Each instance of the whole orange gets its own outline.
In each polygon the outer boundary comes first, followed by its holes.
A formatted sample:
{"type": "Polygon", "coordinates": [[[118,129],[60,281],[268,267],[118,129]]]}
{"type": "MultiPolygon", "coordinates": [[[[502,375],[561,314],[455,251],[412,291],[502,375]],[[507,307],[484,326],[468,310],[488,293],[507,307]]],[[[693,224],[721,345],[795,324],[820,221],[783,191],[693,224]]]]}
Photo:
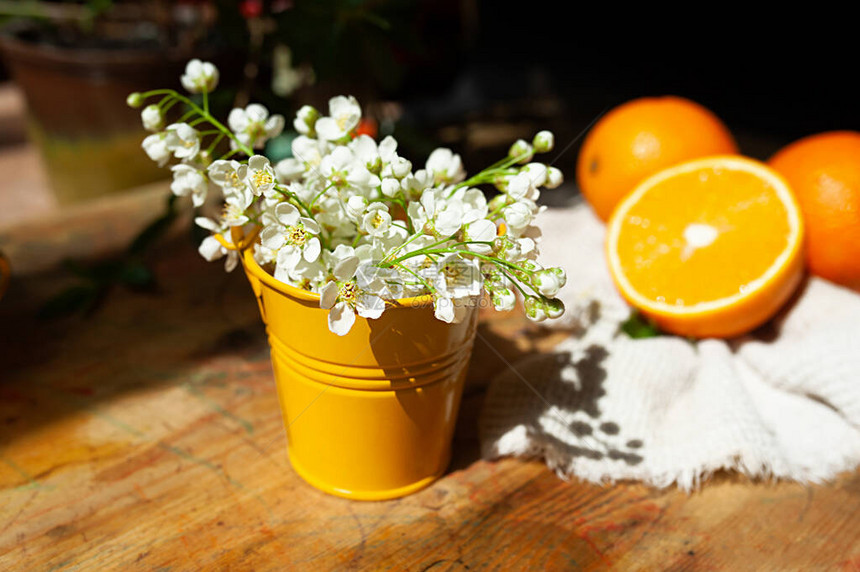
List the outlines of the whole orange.
{"type": "Polygon", "coordinates": [[[578,157],[576,175],[579,188],[598,216],[606,222],[619,201],[639,183],[647,177],[663,169],[687,160],[713,155],[737,154],[738,148],[730,132],[717,116],[703,106],[684,98],[672,96],[634,99],[613,109],[600,119],[586,136],[578,157]]]}
{"type": "Polygon", "coordinates": [[[860,132],[836,131],[806,137],[789,145],[777,152],[768,163],[788,180],[799,202],[807,231],[806,258],[811,273],[860,291],[860,132]]]}

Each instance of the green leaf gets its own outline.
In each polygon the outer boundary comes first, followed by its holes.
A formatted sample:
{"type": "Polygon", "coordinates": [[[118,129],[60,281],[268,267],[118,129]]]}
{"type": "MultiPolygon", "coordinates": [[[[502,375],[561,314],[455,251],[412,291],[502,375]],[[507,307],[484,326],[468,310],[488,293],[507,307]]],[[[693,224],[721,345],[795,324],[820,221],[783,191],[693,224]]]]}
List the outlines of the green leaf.
{"type": "Polygon", "coordinates": [[[140,262],[128,262],[123,267],[119,275],[120,282],[135,289],[142,289],[152,287],[155,283],[154,274],[147,266],[140,262]]]}
{"type": "Polygon", "coordinates": [[[663,334],[654,322],[639,313],[634,311],[631,315],[621,326],[621,330],[633,339],[639,339],[657,337],[663,334]]]}
{"type": "Polygon", "coordinates": [[[46,302],[40,309],[38,313],[38,317],[44,319],[54,319],[80,312],[85,312],[93,308],[99,297],[99,291],[98,287],[92,284],[75,286],[68,288],[46,302]]]}

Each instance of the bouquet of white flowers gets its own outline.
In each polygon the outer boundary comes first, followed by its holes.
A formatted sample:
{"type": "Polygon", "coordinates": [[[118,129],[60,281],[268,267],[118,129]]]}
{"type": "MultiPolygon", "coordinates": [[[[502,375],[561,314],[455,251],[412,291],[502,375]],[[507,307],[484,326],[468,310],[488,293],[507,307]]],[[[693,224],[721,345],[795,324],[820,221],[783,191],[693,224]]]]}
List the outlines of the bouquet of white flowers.
{"type": "Polygon", "coordinates": [[[161,166],[174,157],[172,192],[179,196],[191,196],[195,208],[203,205],[210,191],[223,194],[223,210],[218,218],[197,217],[196,223],[214,233],[199,246],[207,261],[225,257],[229,271],[239,262],[229,229],[240,226],[248,236],[260,235],[253,245],[255,260],[285,284],[319,294],[321,307],[328,310],[329,329],[340,336],[348,333],[357,315],[374,320],[399,299],[429,294],[433,299],[435,316],[446,323],[458,322],[467,307],[478,303],[484,290],[496,310],[510,310],[515,306],[517,292],[523,297],[526,316],[535,321],[560,317],[565,307],[555,296],[567,278],[562,268],[543,268],[537,261],[540,231],[532,222],[543,207],[536,206],[541,187],[554,188],[563,182],[560,170],[532,160],[535,154],[553,150],[554,134],[541,130],[531,143],[518,139],[504,159],[468,178],[459,156],[448,149],[433,150],[423,169],[414,169],[411,162],[397,154],[397,141],[390,136],[378,142],[366,135],[355,135],[363,112],[353,96],[331,98],[327,116],[310,106],[300,108],[292,125],[299,134],[292,144],[292,157],[272,165],[266,157],[254,152],[283,130],[285,120],[255,103],[229,113],[226,127],[209,113],[208,96],[218,83],[218,70],[211,64],[192,59],[181,79],[185,89],[202,97],[200,104],[173,90],[161,89],[129,95],[128,104],[140,108],[149,97],[159,101],[142,109],[143,126],[155,133],[143,140],[143,150],[161,166]],[[163,128],[165,112],[178,103],[184,103],[189,109],[177,122],[163,128]],[[488,202],[478,185],[492,185],[500,192],[488,202]],[[226,137],[231,149],[217,159],[212,155],[226,137]]]}

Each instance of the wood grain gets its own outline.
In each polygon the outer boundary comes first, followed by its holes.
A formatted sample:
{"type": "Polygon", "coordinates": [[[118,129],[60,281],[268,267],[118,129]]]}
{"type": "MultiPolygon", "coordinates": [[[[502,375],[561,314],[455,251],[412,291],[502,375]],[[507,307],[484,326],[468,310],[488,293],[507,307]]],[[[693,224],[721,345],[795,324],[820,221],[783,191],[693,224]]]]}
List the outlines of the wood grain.
{"type": "Polygon", "coordinates": [[[204,263],[184,240],[163,246],[156,272],[162,280],[160,294],[144,296],[116,290],[94,317],[42,323],[32,317],[43,299],[63,284],[53,273],[16,278],[0,309],[0,570],[367,570],[597,569],[609,566],[626,570],[860,570],[860,473],[846,474],[830,484],[754,483],[733,475],[718,474],[697,494],[655,490],[635,483],[606,486],[561,481],[539,462],[480,460],[475,426],[486,381],[506,366],[486,344],[491,343],[508,360],[551,347],[560,337],[532,327],[515,314],[488,316],[480,329],[485,342],[477,341],[455,439],[455,457],[446,476],[430,488],[401,500],[361,504],[328,496],[303,483],[290,469],[263,328],[247,283],[240,274],[225,275],[220,265],[204,263]]]}

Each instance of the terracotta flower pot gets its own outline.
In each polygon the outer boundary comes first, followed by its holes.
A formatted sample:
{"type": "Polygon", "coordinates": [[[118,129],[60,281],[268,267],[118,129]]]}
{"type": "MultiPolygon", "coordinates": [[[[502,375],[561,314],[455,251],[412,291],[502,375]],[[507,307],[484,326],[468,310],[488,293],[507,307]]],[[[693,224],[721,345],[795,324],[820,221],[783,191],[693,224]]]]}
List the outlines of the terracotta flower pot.
{"type": "Polygon", "coordinates": [[[318,295],[280,283],[256,263],[249,248],[242,252],[243,266],[255,294],[268,333],[277,388],[288,439],[289,458],[295,471],[312,486],[330,494],[361,500],[380,500],[404,496],[427,486],[444,473],[450,460],[451,443],[465,376],[476,332],[477,308],[471,308],[464,322],[448,325],[434,318],[432,299],[428,296],[400,300],[377,320],[358,318],[347,336],[337,336],[328,330],[326,310],[320,308],[318,295]]]}
{"type": "Polygon", "coordinates": [[[24,34],[0,35],[0,48],[14,78],[24,92],[28,109],[28,129],[31,139],[40,149],[52,189],[60,203],[68,204],[165,178],[165,172],[152,162],[141,149],[140,144],[146,133],[142,128],[139,111],[130,108],[125,104],[127,94],[155,85],[175,85],[187,57],[156,50],[112,49],[78,49],[55,46],[30,40],[24,34]]]}

